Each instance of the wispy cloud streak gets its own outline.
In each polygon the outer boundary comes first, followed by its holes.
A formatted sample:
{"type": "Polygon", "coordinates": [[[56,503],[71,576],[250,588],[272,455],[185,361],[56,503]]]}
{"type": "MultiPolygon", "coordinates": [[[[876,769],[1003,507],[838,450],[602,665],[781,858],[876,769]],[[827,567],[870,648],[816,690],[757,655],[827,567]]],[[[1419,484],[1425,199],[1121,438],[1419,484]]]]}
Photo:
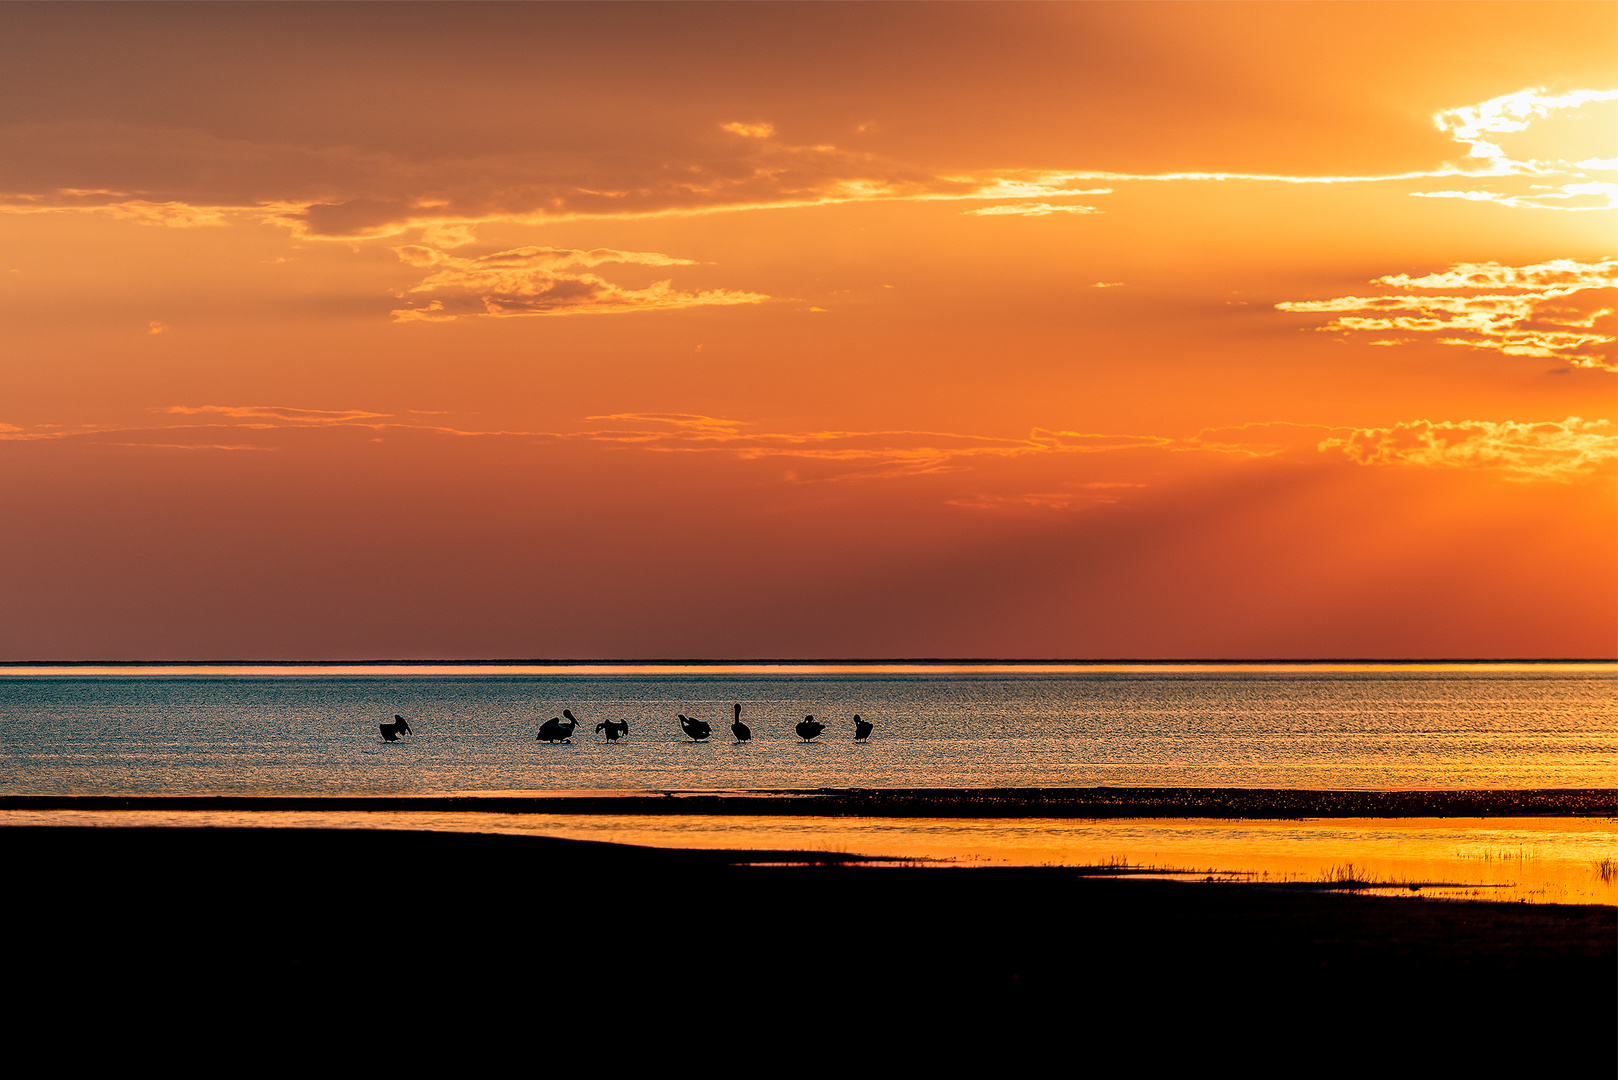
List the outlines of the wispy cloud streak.
{"type": "MultiPolygon", "coordinates": [[[[1202,454],[1233,461],[1340,453],[1357,464],[1498,470],[1526,479],[1567,480],[1618,461],[1618,435],[1610,421],[1411,421],[1365,428],[1287,421],[1263,421],[1205,428],[1190,436],[1103,433],[1033,428],[1025,438],[914,430],[771,431],[756,423],[699,414],[631,412],[585,417],[585,426],[563,431],[474,429],[417,421],[366,410],[328,410],[247,406],[171,406],[165,414],[206,418],[205,423],[75,428],[0,424],[0,441],[90,441],[107,446],[153,449],[253,450],[278,448],[274,443],[228,442],[226,432],[357,429],[370,434],[390,432],[442,437],[520,439],[539,444],[577,442],[664,454],[721,455],[735,460],[796,462],[824,466],[808,476],[794,472],[786,478],[797,482],[875,480],[964,472],[991,462],[1103,455],[1144,460],[1160,454],[1202,454]]],[[[1063,492],[961,496],[955,504],[1002,509],[1017,506],[1087,505],[1114,501],[1143,484],[1132,480],[1076,481],[1063,492]]]]}
{"type": "MultiPolygon", "coordinates": [[[[344,148],[277,147],[209,137],[193,131],[138,130],[103,124],[59,130],[38,125],[12,133],[14,153],[28,158],[70,141],[81,158],[118,161],[137,145],[143,154],[186,163],[166,186],[129,187],[94,185],[0,191],[0,213],[98,213],[138,222],[188,227],[255,221],[286,226],[303,237],[348,239],[394,237],[408,230],[465,227],[487,222],[517,223],[702,214],[882,201],[965,201],[1003,204],[968,212],[985,217],[1096,213],[1097,207],[1051,203],[1051,199],[1110,194],[1115,183],[1385,184],[1448,179],[1473,182],[1475,186],[1408,192],[1423,197],[1490,201],[1513,207],[1583,210],[1618,207],[1613,161],[1589,157],[1576,162],[1513,157],[1501,143],[1535,121],[1618,102],[1616,90],[1578,90],[1555,96],[1536,88],[1439,112],[1433,122],[1468,151],[1463,161],[1387,173],[1314,175],[1248,171],[1172,170],[1145,172],[1058,167],[939,173],[877,155],[825,144],[795,145],[766,120],[719,123],[720,141],[658,158],[568,161],[533,153],[416,162],[344,148]]],[[[680,302],[671,296],[647,297],[646,303],[680,302]]]]}

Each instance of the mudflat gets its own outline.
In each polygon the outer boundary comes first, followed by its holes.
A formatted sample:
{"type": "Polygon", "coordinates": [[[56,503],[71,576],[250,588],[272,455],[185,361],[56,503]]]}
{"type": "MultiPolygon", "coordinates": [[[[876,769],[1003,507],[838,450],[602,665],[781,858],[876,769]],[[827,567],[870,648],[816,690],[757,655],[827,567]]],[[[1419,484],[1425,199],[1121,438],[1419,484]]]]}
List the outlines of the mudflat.
{"type": "Polygon", "coordinates": [[[341,1018],[382,1031],[429,1016],[435,1046],[450,1036],[499,1041],[526,1032],[611,1034],[612,1061],[703,1062],[700,1039],[723,1039],[724,1055],[772,1055],[784,1072],[842,1061],[951,1065],[971,1060],[1027,1065],[1052,1052],[1095,1062],[1277,1064],[1302,1054],[1314,1072],[1525,1064],[1613,1070],[1618,1031],[1618,911],[1610,907],[1429,902],[1236,884],[1100,879],[1061,868],[934,868],[845,864],[829,853],[664,850],[535,837],[375,830],[14,827],[0,830],[8,883],[0,908],[11,935],[8,981],[18,1030],[55,1030],[67,1001],[116,1002],[119,1016],[162,1025],[181,1015],[228,1039],[248,1017],[279,1017],[286,1048],[341,1018]]]}

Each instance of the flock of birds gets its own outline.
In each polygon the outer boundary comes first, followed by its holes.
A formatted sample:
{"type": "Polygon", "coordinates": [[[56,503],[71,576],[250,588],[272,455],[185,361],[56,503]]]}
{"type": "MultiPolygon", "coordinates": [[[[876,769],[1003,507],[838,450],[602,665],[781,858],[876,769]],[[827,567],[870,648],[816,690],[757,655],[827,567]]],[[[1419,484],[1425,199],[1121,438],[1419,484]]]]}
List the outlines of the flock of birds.
{"type": "MultiPolygon", "coordinates": [[[[553,718],[542,725],[535,740],[549,743],[570,742],[578,722],[569,710],[564,709],[560,718],[553,718]]],[[[677,713],[681,730],[695,742],[703,742],[712,735],[712,727],[707,721],[677,713]]],[[[826,726],[810,714],[795,726],[796,732],[804,742],[812,741],[824,732],[826,726]]],[[[607,742],[615,742],[629,731],[627,720],[608,720],[596,725],[596,733],[605,735],[607,742]]],[[[752,740],[752,729],[741,720],[742,704],[733,705],[734,714],[731,729],[737,743],[746,743],[752,740]]],[[[875,726],[857,714],[853,716],[855,741],[865,741],[870,735],[875,726]]]]}
{"type": "MultiPolygon", "coordinates": [[[[554,717],[540,727],[535,741],[570,743],[579,722],[568,709],[563,709],[561,717],[554,717]]],[[[678,714],[681,730],[695,742],[703,742],[712,735],[711,725],[706,721],[678,714]]],[[[596,725],[596,733],[605,735],[606,742],[612,743],[628,733],[629,727],[627,720],[606,720],[596,725]]],[[[825,731],[825,725],[810,715],[795,725],[795,731],[804,742],[812,741],[825,731]]],[[[405,717],[395,715],[395,723],[379,725],[384,741],[396,742],[400,734],[413,734],[405,717]]],[[[731,730],[738,744],[752,741],[752,729],[741,720],[742,704],[733,705],[734,715],[731,730]]],[[[855,742],[862,742],[868,739],[875,726],[856,713],[853,717],[855,742]]]]}

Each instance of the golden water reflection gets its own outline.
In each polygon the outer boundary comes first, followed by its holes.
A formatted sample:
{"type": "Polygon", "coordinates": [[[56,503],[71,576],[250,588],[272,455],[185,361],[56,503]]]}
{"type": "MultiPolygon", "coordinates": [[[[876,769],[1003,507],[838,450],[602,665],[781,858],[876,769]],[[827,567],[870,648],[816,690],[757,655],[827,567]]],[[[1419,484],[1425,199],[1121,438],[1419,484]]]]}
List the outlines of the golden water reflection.
{"type": "Polygon", "coordinates": [[[1018,865],[1102,866],[1177,871],[1181,876],[1278,882],[1348,881],[1374,884],[1380,893],[1538,903],[1618,903],[1618,820],[1607,818],[1312,819],[1295,821],[996,819],[945,819],[674,815],[670,816],[324,811],[0,811],[0,826],[40,825],[379,828],[537,835],[661,847],[840,852],[963,866],[1018,865]]]}

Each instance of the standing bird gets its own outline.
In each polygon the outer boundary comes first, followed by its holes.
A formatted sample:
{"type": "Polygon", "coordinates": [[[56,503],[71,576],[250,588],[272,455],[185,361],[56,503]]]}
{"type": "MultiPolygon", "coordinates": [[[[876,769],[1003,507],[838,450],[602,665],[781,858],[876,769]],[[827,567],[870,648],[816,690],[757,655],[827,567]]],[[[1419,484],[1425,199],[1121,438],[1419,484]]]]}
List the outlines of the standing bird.
{"type": "Polygon", "coordinates": [[[605,732],[607,742],[614,742],[621,736],[627,734],[628,728],[627,721],[615,721],[608,720],[596,725],[597,734],[605,732]]]}
{"type": "Polygon", "coordinates": [[[804,720],[796,725],[796,731],[804,741],[812,740],[821,734],[824,729],[824,725],[818,722],[811,716],[806,716],[804,720]]]}
{"type": "Polygon", "coordinates": [[[734,721],[731,728],[738,743],[750,741],[751,735],[750,728],[739,720],[742,706],[738,702],[734,707],[734,721]]]}
{"type": "Polygon", "coordinates": [[[711,733],[711,727],[707,722],[693,718],[688,718],[683,714],[679,714],[679,719],[682,730],[696,742],[702,741],[708,738],[711,733]]]}
{"type": "Polygon", "coordinates": [[[389,742],[395,742],[401,732],[405,734],[413,734],[405,718],[396,714],[394,724],[379,724],[382,739],[389,742]]]}
{"type": "Polygon", "coordinates": [[[570,743],[571,736],[578,723],[569,710],[564,709],[562,714],[566,718],[566,722],[558,718],[552,718],[543,725],[536,736],[536,741],[545,741],[549,743],[561,742],[570,743]]]}
{"type": "Polygon", "coordinates": [[[855,726],[855,741],[861,741],[866,740],[871,733],[874,726],[871,722],[865,721],[856,713],[853,718],[855,726]]]}

